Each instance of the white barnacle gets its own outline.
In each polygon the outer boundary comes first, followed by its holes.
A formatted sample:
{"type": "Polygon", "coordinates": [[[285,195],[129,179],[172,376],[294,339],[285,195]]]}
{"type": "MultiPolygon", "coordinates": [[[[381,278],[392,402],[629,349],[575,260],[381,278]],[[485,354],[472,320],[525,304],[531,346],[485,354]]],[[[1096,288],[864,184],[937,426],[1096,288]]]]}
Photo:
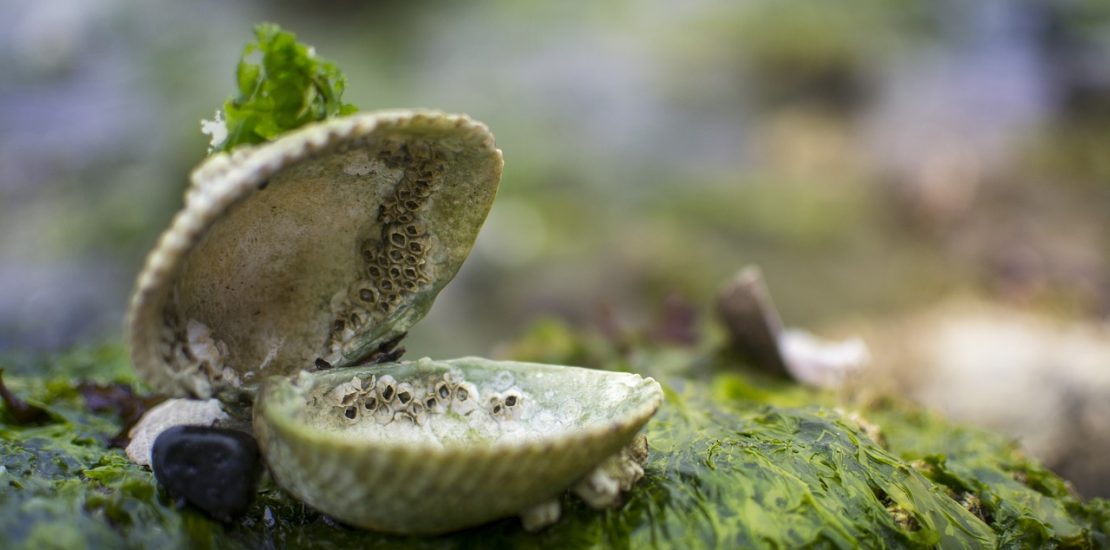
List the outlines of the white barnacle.
{"type": "Polygon", "coordinates": [[[391,403],[397,395],[397,384],[394,378],[389,375],[384,375],[380,377],[376,386],[379,398],[385,403],[391,403]]]}
{"type": "Polygon", "coordinates": [[[364,396],[375,395],[376,391],[377,377],[372,374],[366,378],[362,380],[361,385],[362,390],[360,393],[364,396]]]}
{"type": "Polygon", "coordinates": [[[378,297],[378,293],[373,283],[369,281],[358,280],[351,284],[349,291],[349,297],[351,301],[358,304],[364,308],[372,308],[376,305],[378,297]]]}
{"type": "Polygon", "coordinates": [[[371,392],[363,397],[360,402],[362,407],[367,414],[372,414],[379,408],[379,399],[375,392],[371,392]]]}
{"type": "Polygon", "coordinates": [[[342,383],[333,388],[327,395],[327,398],[333,403],[339,406],[345,407],[353,404],[356,399],[358,398],[362,391],[361,381],[357,377],[353,377],[350,381],[342,383]]]}
{"type": "Polygon", "coordinates": [[[393,407],[388,403],[379,401],[377,408],[375,411],[374,416],[375,421],[379,424],[388,424],[393,420],[394,412],[393,407]]]}
{"type": "Polygon", "coordinates": [[[560,501],[556,498],[536,505],[530,508],[523,510],[520,514],[520,518],[522,522],[522,527],[528,532],[536,532],[555,523],[559,520],[561,513],[560,501]]]}
{"type": "Polygon", "coordinates": [[[496,393],[487,398],[486,406],[489,413],[494,416],[500,418],[506,414],[506,409],[503,397],[500,393],[496,393]]]}
{"type": "Polygon", "coordinates": [[[492,382],[492,386],[499,391],[504,391],[513,386],[515,381],[513,374],[507,371],[503,371],[496,373],[492,382]]]}
{"type": "Polygon", "coordinates": [[[442,412],[445,408],[446,401],[440,401],[434,391],[429,392],[424,394],[419,401],[428,412],[442,412]]]}
{"type": "Polygon", "coordinates": [[[347,406],[340,406],[336,408],[347,423],[352,423],[357,421],[359,417],[359,407],[356,402],[347,406]]]}
{"type": "Polygon", "coordinates": [[[426,418],[426,409],[420,402],[414,401],[409,408],[407,412],[408,418],[418,425],[423,425],[426,418]]]}
{"type": "Polygon", "coordinates": [[[504,406],[503,414],[505,418],[516,420],[520,418],[523,410],[524,396],[520,390],[513,388],[501,394],[502,402],[504,406]]]}
{"type": "Polygon", "coordinates": [[[466,380],[458,373],[453,371],[447,371],[442,376],[443,383],[444,381],[452,391],[466,380]]]}
{"type": "Polygon", "coordinates": [[[465,415],[480,408],[480,401],[481,397],[477,388],[474,384],[464,381],[460,381],[454,392],[454,395],[450,405],[451,410],[461,415],[465,415]]]}
{"type": "Polygon", "coordinates": [[[407,407],[415,398],[414,391],[410,383],[403,382],[397,385],[396,396],[396,400],[401,407],[407,407]]]}
{"type": "Polygon", "coordinates": [[[648,452],[646,435],[640,434],[621,450],[604,461],[572,487],[572,491],[590,506],[596,509],[610,508],[619,505],[621,493],[629,490],[644,474],[643,466],[646,462],[648,452]]]}
{"type": "Polygon", "coordinates": [[[453,389],[446,381],[441,381],[433,386],[432,392],[437,400],[445,403],[450,401],[452,397],[453,389]]]}

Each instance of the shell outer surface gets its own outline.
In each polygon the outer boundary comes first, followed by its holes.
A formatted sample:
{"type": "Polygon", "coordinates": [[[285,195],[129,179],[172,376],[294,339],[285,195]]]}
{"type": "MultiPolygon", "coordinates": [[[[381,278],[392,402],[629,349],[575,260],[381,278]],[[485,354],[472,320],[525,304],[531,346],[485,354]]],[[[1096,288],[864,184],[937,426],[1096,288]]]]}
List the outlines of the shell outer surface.
{"type": "Polygon", "coordinates": [[[324,361],[334,366],[355,365],[417,322],[464,261],[492,204],[500,178],[503,160],[487,127],[464,116],[422,111],[384,111],[363,113],[306,126],[266,144],[214,155],[194,170],[184,206],[148,257],[130,303],[128,329],[132,360],[140,376],[161,392],[199,397],[254,390],[267,377],[294,373],[324,361]]]}
{"type": "Polygon", "coordinates": [[[304,502],[351,525],[391,533],[432,534],[448,532],[510,516],[555,497],[604,460],[629,443],[662,403],[662,391],[657,381],[634,374],[569,367],[467,358],[444,361],[423,360],[312,373],[286,379],[271,378],[259,393],[253,425],[277,483],[304,502]]]}

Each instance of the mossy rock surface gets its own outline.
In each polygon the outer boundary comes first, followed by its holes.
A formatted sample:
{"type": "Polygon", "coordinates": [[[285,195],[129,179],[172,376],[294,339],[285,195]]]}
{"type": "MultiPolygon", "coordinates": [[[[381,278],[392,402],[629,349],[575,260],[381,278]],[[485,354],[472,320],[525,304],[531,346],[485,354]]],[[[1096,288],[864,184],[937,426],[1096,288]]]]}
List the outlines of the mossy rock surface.
{"type": "MultiPolygon", "coordinates": [[[[488,547],[495,545],[531,547],[910,547],[1107,547],[1110,530],[1110,502],[1101,499],[1081,500],[1060,479],[1020,454],[1011,440],[952,424],[888,401],[857,406],[752,373],[725,355],[674,349],[643,349],[610,365],[647,372],[664,382],[667,401],[645,429],[652,448],[645,476],[619,509],[596,513],[570,495],[563,498],[563,520],[539,534],[525,533],[515,518],[454,534],[429,538],[392,537],[349,528],[294,501],[266,480],[246,517],[224,526],[189,508],[178,508],[156,484],[150,472],[128,462],[121,451],[108,449],[106,443],[120,427],[114,415],[87,412],[74,380],[135,383],[123,350],[111,347],[56,355],[0,358],[9,388],[52,412],[51,422],[36,426],[16,426],[6,410],[0,417],[0,548],[164,547],[250,548],[263,546],[336,548],[404,545],[427,548],[488,547]]],[[[590,342],[547,326],[544,334],[514,348],[520,360],[553,355],[590,361],[590,342]]]]}

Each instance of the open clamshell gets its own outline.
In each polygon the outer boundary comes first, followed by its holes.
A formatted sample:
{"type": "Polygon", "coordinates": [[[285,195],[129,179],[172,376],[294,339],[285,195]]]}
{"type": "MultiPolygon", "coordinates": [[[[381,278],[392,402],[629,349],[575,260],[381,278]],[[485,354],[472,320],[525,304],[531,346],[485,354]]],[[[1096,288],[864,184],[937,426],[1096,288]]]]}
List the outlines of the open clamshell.
{"type": "Polygon", "coordinates": [[[486,127],[464,116],[400,111],[359,114],[306,127],[264,145],[212,156],[195,170],[184,208],[148,258],[130,306],[131,357],[138,371],[161,392],[202,397],[239,390],[250,392],[266,376],[291,374],[318,364],[340,367],[364,361],[423,317],[438,292],[452,279],[469,251],[494,199],[503,162],[486,127]]]}
{"type": "MultiPolygon", "coordinates": [[[[141,376],[158,390],[175,395],[255,403],[253,426],[274,477],[289,492],[320,510],[358,526],[403,533],[440,533],[540,507],[545,522],[558,512],[543,504],[594,470],[603,488],[617,486],[604,472],[618,470],[622,488],[643,473],[637,465],[605,467],[628,455],[629,443],[662,401],[659,384],[636,375],[554,366],[469,359],[393,363],[392,347],[424,314],[467,256],[496,194],[503,161],[488,129],[464,116],[432,112],[386,111],[334,119],[295,131],[267,144],[212,156],[194,171],[185,206],[148,258],[131,301],[129,333],[133,363],[141,376]]],[[[616,500],[587,487],[582,491],[604,503],[616,500]]]]}
{"type": "Polygon", "coordinates": [[[657,382],[634,374],[547,365],[467,358],[441,362],[428,360],[343,369],[294,379],[272,380],[263,390],[255,416],[255,429],[276,480],[299,499],[352,525],[389,532],[441,533],[521,513],[557,496],[607,458],[620,452],[658,408],[662,395],[657,382]]]}

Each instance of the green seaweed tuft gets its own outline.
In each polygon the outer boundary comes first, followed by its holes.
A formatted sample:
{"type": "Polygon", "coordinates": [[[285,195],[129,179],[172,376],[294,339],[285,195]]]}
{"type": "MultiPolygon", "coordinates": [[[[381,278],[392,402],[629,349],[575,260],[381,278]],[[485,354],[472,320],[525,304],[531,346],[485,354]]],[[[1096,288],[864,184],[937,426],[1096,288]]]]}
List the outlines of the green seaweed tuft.
{"type": "Polygon", "coordinates": [[[297,42],[295,35],[272,23],[261,23],[254,28],[256,40],[245,46],[236,70],[237,92],[224,103],[222,117],[218,112],[216,122],[222,122],[226,129],[226,138],[213,145],[213,151],[228,151],[240,145],[262,143],[306,124],[358,111],[356,106],[341,101],[347,79],[334,64],[315,55],[313,47],[297,42]]]}

